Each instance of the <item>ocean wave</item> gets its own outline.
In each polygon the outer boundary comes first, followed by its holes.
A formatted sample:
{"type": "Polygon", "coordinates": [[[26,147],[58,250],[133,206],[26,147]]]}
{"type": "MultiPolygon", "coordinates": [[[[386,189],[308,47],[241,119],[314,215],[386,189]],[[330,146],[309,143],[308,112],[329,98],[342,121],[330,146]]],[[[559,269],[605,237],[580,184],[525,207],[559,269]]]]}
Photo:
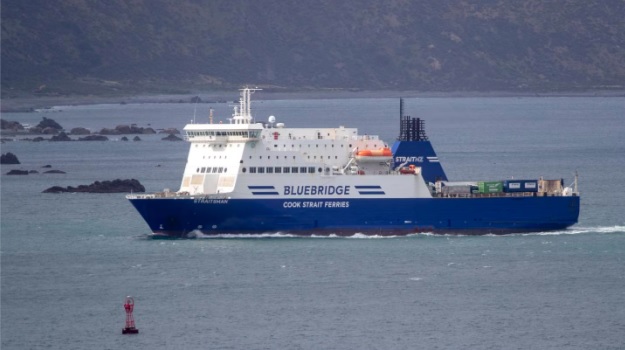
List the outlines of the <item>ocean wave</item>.
{"type": "Polygon", "coordinates": [[[255,233],[256,234],[240,233],[231,233],[213,234],[207,235],[197,230],[194,230],[187,235],[188,238],[205,239],[248,239],[271,238],[295,238],[300,237],[295,235],[287,233],[279,232],[255,233]]]}
{"type": "MultiPolygon", "coordinates": [[[[486,237],[542,236],[547,236],[570,235],[599,233],[600,234],[625,233],[625,226],[615,225],[616,226],[574,227],[563,230],[553,231],[512,233],[504,234],[497,234],[491,233],[477,234],[440,233],[424,232],[396,235],[365,234],[360,232],[349,235],[332,233],[328,234],[319,234],[303,235],[286,232],[244,233],[233,233],[205,234],[198,230],[191,231],[186,238],[197,239],[251,239],[274,238],[324,239],[384,239],[426,237],[453,238],[481,236],[486,237]]],[[[171,237],[155,235],[147,235],[147,238],[158,239],[166,239],[171,237]]]]}
{"type": "Polygon", "coordinates": [[[585,227],[579,226],[568,228],[570,229],[555,231],[548,231],[544,232],[526,233],[521,235],[538,235],[542,236],[557,235],[573,235],[580,234],[599,233],[603,234],[616,233],[625,233],[625,226],[614,225],[616,226],[607,226],[585,227]]]}
{"type": "MultiPolygon", "coordinates": [[[[209,234],[205,234],[198,230],[195,230],[188,233],[185,238],[194,239],[251,239],[274,238],[288,238],[311,239],[383,239],[394,238],[415,237],[422,236],[422,233],[413,233],[405,235],[369,235],[362,233],[356,233],[349,235],[332,233],[328,234],[313,234],[307,235],[295,234],[287,232],[246,233],[231,233],[209,234]]],[[[156,239],[168,238],[167,236],[151,235],[148,237],[156,239]]]]}

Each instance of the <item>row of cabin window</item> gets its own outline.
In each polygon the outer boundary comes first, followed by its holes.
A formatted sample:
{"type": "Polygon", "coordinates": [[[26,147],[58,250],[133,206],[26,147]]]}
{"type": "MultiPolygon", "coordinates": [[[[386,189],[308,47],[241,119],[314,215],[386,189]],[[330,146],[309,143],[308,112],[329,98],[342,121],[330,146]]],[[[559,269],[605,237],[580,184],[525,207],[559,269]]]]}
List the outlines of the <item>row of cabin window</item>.
{"type": "MultiPolygon", "coordinates": [[[[315,173],[315,167],[249,167],[249,173],[265,173],[269,174],[276,173],[278,174],[283,173],[315,173]]],[[[246,167],[242,167],[242,171],[244,174],[247,170],[246,167]]],[[[322,173],[322,168],[318,168],[317,171],[322,173]]]]}
{"type": "MultiPolygon", "coordinates": [[[[277,144],[274,144],[274,148],[276,148],[280,145],[277,144]]],[[[291,147],[293,148],[297,147],[293,144],[291,144],[291,147]]],[[[301,144],[299,144],[299,148],[301,148],[304,146],[301,144]]],[[[315,144],[316,148],[319,148],[319,144],[315,144]]],[[[283,144],[283,148],[285,148],[287,147],[286,144],[283,144]]],[[[311,144],[308,144],[308,148],[311,148],[311,144]]],[[[324,144],[324,147],[327,148],[327,144],[324,144]]],[[[351,146],[353,145],[349,144],[349,148],[353,147],[351,146]]],[[[331,144],[332,149],[334,146],[334,144],[331,144]]],[[[344,147],[344,144],[341,144],[341,147],[344,147]]],[[[377,145],[374,145],[374,147],[377,147],[377,145]]]]}
{"type": "Polygon", "coordinates": [[[225,173],[227,172],[227,168],[221,167],[200,167],[202,168],[197,168],[196,171],[198,173],[225,173]]]}
{"type": "Polygon", "coordinates": [[[231,136],[252,137],[254,138],[259,136],[259,131],[202,131],[187,131],[187,136],[231,136]]]}
{"type": "MultiPolygon", "coordinates": [[[[326,159],[331,159],[332,156],[326,156],[326,159]]],[[[266,155],[267,159],[271,159],[272,156],[267,156],[266,155]]],[[[263,159],[263,156],[259,156],[259,159],[263,159]]],[[[276,159],[279,159],[280,156],[275,156],[276,159]]],[[[319,156],[320,159],[324,159],[323,156],[319,156]]],[[[296,156],[292,156],[293,159],[296,159],[296,156]]],[[[317,159],[317,156],[313,156],[314,159],[317,159]]],[[[334,156],[335,159],[338,159],[338,156],[334,156]]],[[[252,159],[252,156],[249,156],[249,159],[252,159]]],[[[284,156],[284,159],[287,159],[287,156],[284,156]]],[[[308,159],[312,158],[310,157],[312,156],[308,156],[308,159]]]]}

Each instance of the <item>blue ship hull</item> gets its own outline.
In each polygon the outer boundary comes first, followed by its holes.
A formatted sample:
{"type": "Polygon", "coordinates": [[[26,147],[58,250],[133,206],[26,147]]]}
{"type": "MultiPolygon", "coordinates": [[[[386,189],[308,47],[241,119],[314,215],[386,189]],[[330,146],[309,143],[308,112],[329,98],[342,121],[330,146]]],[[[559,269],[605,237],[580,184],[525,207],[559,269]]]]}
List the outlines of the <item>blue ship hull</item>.
{"type": "Polygon", "coordinates": [[[231,199],[213,200],[201,198],[152,199],[129,199],[148,224],[154,234],[172,237],[187,237],[198,231],[205,235],[230,234],[247,234],[277,232],[299,235],[327,234],[348,235],[359,233],[382,235],[394,235],[421,232],[474,234],[499,234],[538,231],[561,230],[577,223],[581,199],[577,196],[551,197],[448,198],[377,199],[316,199],[312,200],[274,199],[231,199]]]}

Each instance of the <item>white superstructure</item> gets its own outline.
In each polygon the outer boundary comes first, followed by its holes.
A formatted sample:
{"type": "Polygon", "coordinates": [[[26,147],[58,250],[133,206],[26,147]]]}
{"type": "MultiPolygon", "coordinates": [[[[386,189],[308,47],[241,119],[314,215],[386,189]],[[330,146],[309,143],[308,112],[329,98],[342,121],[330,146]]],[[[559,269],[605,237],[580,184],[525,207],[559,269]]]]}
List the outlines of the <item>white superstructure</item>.
{"type": "Polygon", "coordinates": [[[413,197],[431,197],[430,191],[421,177],[418,168],[410,169],[408,176],[391,168],[392,160],[388,146],[375,135],[358,135],[358,129],[340,126],[335,128],[288,128],[271,115],[266,124],[255,121],[251,113],[250,95],[258,89],[243,88],[238,106],[227,124],[207,124],[189,124],[183,128],[191,145],[179,193],[200,196],[226,195],[230,198],[250,198],[257,194],[266,198],[292,196],[357,197],[362,198],[364,193],[376,191],[357,191],[355,187],[374,189],[384,187],[385,195],[398,198],[413,197]]]}

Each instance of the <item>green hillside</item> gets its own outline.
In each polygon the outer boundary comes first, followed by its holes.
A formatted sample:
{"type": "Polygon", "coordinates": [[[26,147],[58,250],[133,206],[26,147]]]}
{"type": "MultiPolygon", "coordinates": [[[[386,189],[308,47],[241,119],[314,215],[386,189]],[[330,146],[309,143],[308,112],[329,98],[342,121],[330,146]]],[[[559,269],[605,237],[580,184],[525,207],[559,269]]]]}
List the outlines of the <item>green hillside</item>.
{"type": "Polygon", "coordinates": [[[319,0],[72,0],[2,0],[1,74],[3,98],[22,91],[43,94],[99,94],[153,92],[183,92],[197,89],[232,88],[246,83],[287,89],[328,88],[355,89],[404,89],[428,91],[572,91],[595,89],[622,89],[625,84],[625,1],[540,0],[499,1],[319,0]]]}

